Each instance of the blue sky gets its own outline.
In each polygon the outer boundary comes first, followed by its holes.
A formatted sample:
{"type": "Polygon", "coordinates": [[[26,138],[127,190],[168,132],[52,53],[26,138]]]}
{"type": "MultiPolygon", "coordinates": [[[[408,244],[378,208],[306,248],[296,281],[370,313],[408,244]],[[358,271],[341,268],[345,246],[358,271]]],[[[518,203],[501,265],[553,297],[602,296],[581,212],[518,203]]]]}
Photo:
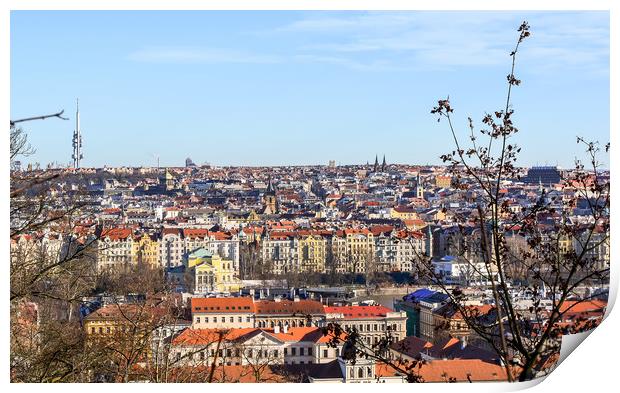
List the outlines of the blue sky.
{"type": "Polygon", "coordinates": [[[71,121],[53,119],[23,124],[37,153],[24,162],[70,162],[76,96],[79,100],[84,144],[84,166],[155,165],[158,155],[162,165],[182,166],[186,157],[218,165],[326,164],[332,158],[340,164],[364,163],[384,154],[389,162],[421,164],[440,162],[438,156],[453,149],[448,128],[429,113],[438,99],[450,96],[459,130],[465,136],[467,115],[479,123],[485,112],[502,109],[512,49],[521,20],[530,22],[532,35],[522,46],[516,73],[523,82],[513,94],[514,119],[520,131],[514,141],[523,147],[519,165],[556,164],[569,168],[582,148],[574,143],[578,135],[605,143],[609,141],[609,16],[608,12],[449,12],[191,11],[79,11],[12,11],[11,16],[11,119],[65,110],[71,121]]]}

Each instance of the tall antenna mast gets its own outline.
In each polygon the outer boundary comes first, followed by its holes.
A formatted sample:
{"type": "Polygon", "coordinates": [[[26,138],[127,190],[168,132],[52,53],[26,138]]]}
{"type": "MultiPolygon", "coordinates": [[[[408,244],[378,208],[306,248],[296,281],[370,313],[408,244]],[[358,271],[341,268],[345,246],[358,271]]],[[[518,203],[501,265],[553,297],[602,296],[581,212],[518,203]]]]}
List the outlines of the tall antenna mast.
{"type": "Polygon", "coordinates": [[[82,140],[80,127],[79,108],[79,101],[80,100],[76,99],[76,127],[73,134],[72,147],[73,145],[73,152],[72,156],[74,169],[78,169],[80,166],[80,161],[83,157],[82,150],[82,140]]]}

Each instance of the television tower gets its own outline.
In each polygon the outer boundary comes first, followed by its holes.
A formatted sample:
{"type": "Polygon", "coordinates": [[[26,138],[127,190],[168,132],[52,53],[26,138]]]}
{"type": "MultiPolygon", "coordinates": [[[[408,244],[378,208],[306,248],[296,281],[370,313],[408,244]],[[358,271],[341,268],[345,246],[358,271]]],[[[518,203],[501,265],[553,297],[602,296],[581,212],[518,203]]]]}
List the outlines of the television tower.
{"type": "Polygon", "coordinates": [[[79,101],[80,100],[76,99],[76,127],[73,136],[72,144],[73,146],[73,152],[72,156],[74,169],[78,169],[80,166],[80,161],[83,157],[82,152],[82,142],[80,126],[79,115],[79,101]]]}

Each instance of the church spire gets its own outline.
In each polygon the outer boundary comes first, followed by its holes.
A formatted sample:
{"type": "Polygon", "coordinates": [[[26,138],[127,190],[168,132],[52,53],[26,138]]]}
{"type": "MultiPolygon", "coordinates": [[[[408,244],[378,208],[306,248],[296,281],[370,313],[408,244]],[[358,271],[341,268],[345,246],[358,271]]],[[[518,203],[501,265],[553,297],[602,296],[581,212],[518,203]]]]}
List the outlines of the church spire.
{"type": "Polygon", "coordinates": [[[273,185],[271,176],[269,176],[268,183],[266,191],[266,193],[270,193],[275,194],[275,189],[273,185]]]}
{"type": "Polygon", "coordinates": [[[385,172],[386,167],[386,163],[385,154],[383,156],[383,161],[381,167],[381,171],[384,172],[385,172]]]}
{"type": "Polygon", "coordinates": [[[374,168],[374,172],[377,172],[378,170],[378,165],[379,167],[378,160],[378,155],[376,155],[375,159],[374,168]]]}

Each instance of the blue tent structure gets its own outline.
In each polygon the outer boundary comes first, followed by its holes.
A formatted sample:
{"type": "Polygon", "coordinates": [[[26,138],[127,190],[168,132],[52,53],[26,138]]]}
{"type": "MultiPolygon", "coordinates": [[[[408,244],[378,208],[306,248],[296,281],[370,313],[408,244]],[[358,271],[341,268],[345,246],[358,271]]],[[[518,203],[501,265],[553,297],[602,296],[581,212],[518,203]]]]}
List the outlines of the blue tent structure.
{"type": "Polygon", "coordinates": [[[430,289],[423,288],[415,291],[404,296],[403,300],[407,302],[417,302],[421,299],[434,295],[434,294],[438,292],[434,291],[430,290],[430,289]]]}

